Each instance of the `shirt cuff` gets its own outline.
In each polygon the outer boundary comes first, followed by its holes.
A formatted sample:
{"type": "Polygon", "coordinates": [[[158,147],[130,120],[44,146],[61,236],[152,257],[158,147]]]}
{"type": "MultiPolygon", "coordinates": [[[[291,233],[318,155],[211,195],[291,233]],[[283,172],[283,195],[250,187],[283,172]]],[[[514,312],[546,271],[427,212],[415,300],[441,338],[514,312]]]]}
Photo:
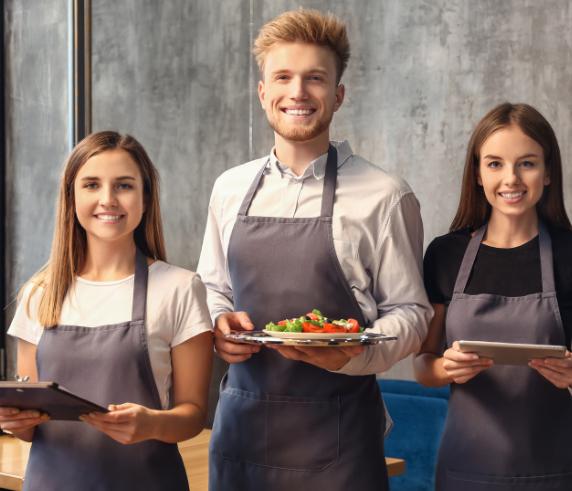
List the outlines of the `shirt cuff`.
{"type": "Polygon", "coordinates": [[[353,376],[362,375],[363,368],[364,362],[364,358],[366,355],[366,351],[370,346],[366,346],[363,352],[357,356],[350,359],[343,367],[338,370],[329,370],[333,373],[337,373],[353,376]]]}

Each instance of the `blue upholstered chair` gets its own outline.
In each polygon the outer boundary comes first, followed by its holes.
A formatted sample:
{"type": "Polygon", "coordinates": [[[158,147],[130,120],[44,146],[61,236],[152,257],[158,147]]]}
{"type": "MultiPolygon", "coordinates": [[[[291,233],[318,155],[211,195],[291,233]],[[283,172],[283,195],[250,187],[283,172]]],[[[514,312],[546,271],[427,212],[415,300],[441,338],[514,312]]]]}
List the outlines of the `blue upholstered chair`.
{"type": "Polygon", "coordinates": [[[385,441],[385,456],[404,459],[406,463],[406,474],[390,477],[390,486],[393,491],[434,491],[434,476],[438,450],[447,412],[449,393],[449,387],[439,388],[426,388],[415,382],[396,380],[378,380],[384,400],[395,426],[385,441]]]}

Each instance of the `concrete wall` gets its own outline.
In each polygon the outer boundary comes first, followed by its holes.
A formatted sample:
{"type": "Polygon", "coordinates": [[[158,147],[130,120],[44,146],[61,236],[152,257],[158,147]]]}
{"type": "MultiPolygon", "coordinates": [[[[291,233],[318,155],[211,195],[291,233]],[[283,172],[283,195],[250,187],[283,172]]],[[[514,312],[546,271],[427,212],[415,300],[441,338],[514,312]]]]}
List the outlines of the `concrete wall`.
{"type": "MultiPolygon", "coordinates": [[[[446,232],[458,202],[464,153],[472,129],[486,112],[501,101],[527,102],[537,107],[553,125],[560,140],[565,166],[565,193],[572,198],[572,171],[568,164],[572,151],[571,89],[572,8],[567,0],[514,0],[498,1],[427,0],[308,0],[302,5],[336,13],[347,22],[353,53],[345,79],[347,99],[333,121],[333,139],[348,139],[355,152],[390,171],[398,172],[409,182],[421,202],[426,242],[446,232]]],[[[148,0],[93,0],[93,130],[112,128],[133,134],[145,145],[163,178],[163,210],[169,259],[180,267],[196,268],[213,181],[221,172],[246,160],[269,152],[273,138],[256,96],[257,68],[251,72],[250,39],[264,23],[285,10],[297,9],[301,2],[285,0],[156,1],[148,0]]],[[[6,52],[8,56],[9,196],[9,291],[15,291],[46,259],[53,220],[54,185],[67,147],[65,63],[66,59],[66,0],[14,0],[7,2],[6,52]]],[[[410,361],[406,360],[385,375],[396,378],[411,378],[410,361]]]]}
{"type": "MultiPolygon", "coordinates": [[[[7,161],[6,192],[7,214],[7,255],[6,260],[7,282],[7,326],[12,318],[19,289],[48,260],[55,218],[54,208],[59,185],[60,172],[68,150],[67,25],[67,0],[11,0],[5,2],[5,32],[4,47],[6,58],[6,94],[7,161]]],[[[15,351],[16,343],[8,336],[8,380],[13,380],[16,360],[15,351]]]]}

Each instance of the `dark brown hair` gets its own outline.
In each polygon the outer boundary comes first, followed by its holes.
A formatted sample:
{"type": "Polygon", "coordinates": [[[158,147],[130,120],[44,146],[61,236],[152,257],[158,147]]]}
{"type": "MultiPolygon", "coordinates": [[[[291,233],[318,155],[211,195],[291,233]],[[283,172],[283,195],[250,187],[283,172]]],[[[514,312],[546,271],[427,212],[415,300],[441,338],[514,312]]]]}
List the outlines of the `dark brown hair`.
{"type": "Polygon", "coordinates": [[[345,25],[341,20],[331,13],[323,14],[315,10],[299,8],[301,10],[286,12],[264,25],[255,41],[253,52],[263,76],[267,52],[278,43],[293,43],[298,42],[318,45],[330,49],[336,58],[337,80],[338,85],[348,63],[350,55],[350,46],[345,25]]]}
{"type": "Polygon", "coordinates": [[[166,255],[162,227],[159,198],[159,175],[143,146],[133,137],[112,131],[103,131],[87,136],[73,149],[64,166],[57,206],[56,221],[50,259],[21,290],[20,299],[28,285],[32,285],[27,305],[28,316],[31,299],[38,288],[43,287],[38,312],[38,320],[43,327],[52,327],[58,324],[65,295],[84,266],[87,253],[87,239],[85,230],[78,221],[75,210],[75,196],[74,183],[80,168],[92,157],[107,151],[122,150],[129,153],[140,169],[144,185],[144,197],[146,208],[141,221],[134,232],[134,240],[136,244],[147,257],[166,261],[166,255]]]}
{"type": "Polygon", "coordinates": [[[544,188],[543,194],[536,206],[539,217],[546,223],[554,227],[572,230],[572,226],[565,209],[563,195],[561,154],[554,131],[546,119],[534,108],[526,104],[512,104],[507,102],[499,105],[487,114],[478,124],[471,137],[468,148],[463,177],[460,201],[456,215],[450,227],[450,231],[467,228],[475,230],[481,227],[490,216],[492,208],[488,202],[482,187],[478,183],[477,179],[480,162],[480,151],[483,144],[495,131],[515,125],[542,147],[544,153],[546,172],[550,179],[550,184],[544,188]]]}

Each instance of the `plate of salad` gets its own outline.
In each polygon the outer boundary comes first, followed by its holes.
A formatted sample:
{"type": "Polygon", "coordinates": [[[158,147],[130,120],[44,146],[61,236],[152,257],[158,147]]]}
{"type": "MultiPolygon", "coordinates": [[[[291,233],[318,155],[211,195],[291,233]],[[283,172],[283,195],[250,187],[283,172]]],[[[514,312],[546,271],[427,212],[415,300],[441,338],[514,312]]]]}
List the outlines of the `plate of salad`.
{"type": "Polygon", "coordinates": [[[267,325],[263,332],[274,337],[289,339],[351,339],[358,338],[364,335],[364,330],[355,319],[346,319],[334,320],[323,316],[320,311],[316,309],[304,316],[297,318],[283,320],[275,324],[272,322],[267,325]]]}

